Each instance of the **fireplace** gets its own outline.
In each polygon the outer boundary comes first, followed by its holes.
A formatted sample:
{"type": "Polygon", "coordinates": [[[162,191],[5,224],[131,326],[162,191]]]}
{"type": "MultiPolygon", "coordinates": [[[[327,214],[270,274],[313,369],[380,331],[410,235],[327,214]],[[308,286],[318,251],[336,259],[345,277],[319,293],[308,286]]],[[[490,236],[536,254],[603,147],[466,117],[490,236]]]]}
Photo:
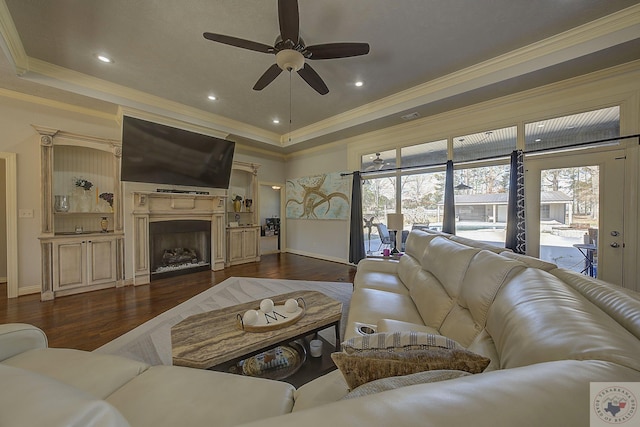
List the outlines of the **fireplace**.
{"type": "Polygon", "coordinates": [[[211,270],[211,221],[199,220],[170,220],[166,221],[149,222],[149,255],[151,275],[151,280],[202,271],[211,270]]]}

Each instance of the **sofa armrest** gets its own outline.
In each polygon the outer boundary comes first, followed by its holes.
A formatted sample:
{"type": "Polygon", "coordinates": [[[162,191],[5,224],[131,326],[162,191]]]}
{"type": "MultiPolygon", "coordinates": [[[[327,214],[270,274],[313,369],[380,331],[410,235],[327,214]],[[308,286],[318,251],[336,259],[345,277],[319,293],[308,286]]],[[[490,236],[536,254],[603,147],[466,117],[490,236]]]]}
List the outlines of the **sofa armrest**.
{"type": "Polygon", "coordinates": [[[48,341],[45,333],[40,329],[32,325],[20,323],[13,323],[9,324],[0,324],[0,362],[11,357],[32,349],[48,347],[48,341]]]}
{"type": "Polygon", "coordinates": [[[388,273],[397,274],[399,264],[398,260],[387,259],[373,258],[365,258],[358,263],[357,268],[357,272],[368,271],[372,271],[388,273]]]}

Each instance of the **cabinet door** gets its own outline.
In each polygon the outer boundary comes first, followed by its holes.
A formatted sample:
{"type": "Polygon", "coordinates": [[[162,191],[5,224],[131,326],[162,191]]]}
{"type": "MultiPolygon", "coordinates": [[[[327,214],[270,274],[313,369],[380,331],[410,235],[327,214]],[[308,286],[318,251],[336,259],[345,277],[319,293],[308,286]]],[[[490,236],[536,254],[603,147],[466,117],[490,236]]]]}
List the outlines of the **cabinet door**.
{"type": "Polygon", "coordinates": [[[88,285],[112,282],[116,282],[116,241],[113,239],[93,239],[87,243],[89,273],[87,283],[88,285]]]}
{"type": "Polygon", "coordinates": [[[55,290],[76,287],[84,285],[86,276],[86,243],[82,240],[67,242],[58,242],[53,244],[53,261],[57,274],[54,274],[53,286],[55,290]]]}
{"type": "Polygon", "coordinates": [[[229,230],[228,233],[229,239],[227,248],[228,252],[229,262],[233,263],[234,261],[238,261],[244,259],[243,245],[244,233],[242,229],[236,230],[229,230]]]}
{"type": "Polygon", "coordinates": [[[258,256],[258,230],[255,228],[244,229],[243,240],[244,258],[254,258],[258,256]]]}

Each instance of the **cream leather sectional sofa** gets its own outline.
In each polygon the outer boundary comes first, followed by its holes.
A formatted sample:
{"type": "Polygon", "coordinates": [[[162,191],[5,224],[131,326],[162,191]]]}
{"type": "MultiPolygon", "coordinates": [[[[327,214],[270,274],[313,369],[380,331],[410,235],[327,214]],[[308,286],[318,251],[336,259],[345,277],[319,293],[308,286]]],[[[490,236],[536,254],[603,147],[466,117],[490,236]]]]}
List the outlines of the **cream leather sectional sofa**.
{"type": "Polygon", "coordinates": [[[180,367],[150,366],[121,358],[67,349],[48,349],[43,332],[29,325],[0,325],[0,425],[24,426],[206,426],[250,425],[255,426],[460,426],[588,426],[591,413],[590,382],[640,382],[640,297],[635,293],[531,258],[453,236],[412,230],[401,260],[365,259],[358,265],[345,338],[356,337],[364,331],[390,332],[411,330],[445,335],[474,352],[492,359],[485,372],[439,382],[412,385],[352,399],[343,399],[349,391],[339,370],[296,389],[285,383],[180,367]]]}

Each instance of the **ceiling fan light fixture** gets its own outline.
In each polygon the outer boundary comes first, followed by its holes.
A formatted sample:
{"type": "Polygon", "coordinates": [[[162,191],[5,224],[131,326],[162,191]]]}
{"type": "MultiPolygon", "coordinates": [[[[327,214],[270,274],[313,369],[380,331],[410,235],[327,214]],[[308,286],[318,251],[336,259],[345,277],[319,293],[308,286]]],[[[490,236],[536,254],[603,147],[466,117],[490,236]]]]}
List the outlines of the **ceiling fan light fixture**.
{"type": "Polygon", "coordinates": [[[303,54],[295,50],[291,49],[283,49],[276,54],[276,63],[282,70],[287,71],[297,71],[303,68],[305,60],[303,54]]]}

